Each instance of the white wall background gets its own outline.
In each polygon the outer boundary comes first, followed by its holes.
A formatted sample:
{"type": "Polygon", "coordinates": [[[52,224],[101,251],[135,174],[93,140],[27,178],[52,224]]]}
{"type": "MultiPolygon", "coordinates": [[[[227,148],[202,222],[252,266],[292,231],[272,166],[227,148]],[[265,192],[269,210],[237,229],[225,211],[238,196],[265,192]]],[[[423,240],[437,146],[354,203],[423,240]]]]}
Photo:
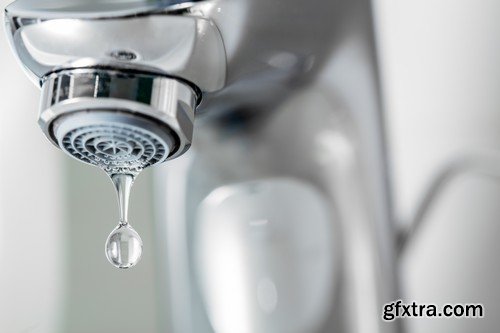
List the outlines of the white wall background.
{"type": "MultiPolygon", "coordinates": [[[[39,91],[27,78],[9,48],[6,39],[3,35],[0,39],[0,236],[0,332],[53,332],[57,323],[63,283],[62,274],[63,265],[64,219],[65,209],[62,155],[45,139],[36,122],[39,102],[39,91]]],[[[1,0],[1,8],[11,1],[1,0]]]]}
{"type": "MultiPolygon", "coordinates": [[[[415,208],[416,203],[430,178],[442,164],[465,152],[480,149],[500,150],[500,44],[497,39],[500,28],[500,2],[496,0],[375,0],[376,7],[386,103],[389,111],[388,124],[398,215],[406,220],[415,208]]],[[[496,314],[500,312],[500,289],[497,282],[500,278],[500,263],[497,259],[500,248],[500,244],[497,240],[500,232],[500,183],[474,175],[466,175],[454,182],[434,208],[427,221],[425,230],[408,253],[403,269],[408,290],[407,298],[442,304],[449,302],[480,302],[486,305],[486,318],[482,320],[413,320],[414,332],[491,332],[499,330],[500,319],[496,314]]]]}

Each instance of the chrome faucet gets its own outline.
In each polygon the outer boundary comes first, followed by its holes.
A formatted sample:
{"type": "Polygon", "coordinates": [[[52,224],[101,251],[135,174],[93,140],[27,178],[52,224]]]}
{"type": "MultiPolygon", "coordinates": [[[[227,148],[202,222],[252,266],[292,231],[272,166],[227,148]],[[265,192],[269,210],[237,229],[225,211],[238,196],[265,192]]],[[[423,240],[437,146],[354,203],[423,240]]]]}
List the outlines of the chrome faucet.
{"type": "Polygon", "coordinates": [[[42,89],[39,123],[47,138],[70,156],[110,172],[134,171],[182,156],[194,142],[195,149],[158,174],[159,195],[166,200],[166,212],[158,232],[166,231],[165,252],[176,254],[164,263],[169,273],[169,292],[163,297],[172,301],[171,321],[173,333],[304,332],[403,332],[399,323],[384,323],[381,314],[383,304],[401,298],[396,263],[396,231],[390,198],[371,4],[369,0],[342,1],[256,0],[159,1],[17,0],[6,9],[6,26],[12,46],[29,77],[42,89]],[[118,149],[111,152],[106,149],[111,140],[118,149]],[[167,195],[182,188],[182,195],[167,195]]]}
{"type": "Polygon", "coordinates": [[[191,143],[195,108],[201,99],[201,94],[219,90],[225,85],[226,59],[221,37],[213,22],[202,17],[177,14],[185,10],[182,5],[166,6],[162,3],[141,2],[109,5],[105,3],[69,2],[55,3],[63,8],[53,9],[54,2],[17,1],[6,9],[7,23],[13,47],[28,73],[43,88],[39,123],[44,133],[50,141],[77,159],[108,169],[135,168],[150,165],[179,156],[188,149],[191,143]],[[130,131],[136,129],[137,141],[124,156],[113,156],[99,151],[99,141],[88,142],[100,131],[98,137],[105,140],[101,132],[130,131]]]}

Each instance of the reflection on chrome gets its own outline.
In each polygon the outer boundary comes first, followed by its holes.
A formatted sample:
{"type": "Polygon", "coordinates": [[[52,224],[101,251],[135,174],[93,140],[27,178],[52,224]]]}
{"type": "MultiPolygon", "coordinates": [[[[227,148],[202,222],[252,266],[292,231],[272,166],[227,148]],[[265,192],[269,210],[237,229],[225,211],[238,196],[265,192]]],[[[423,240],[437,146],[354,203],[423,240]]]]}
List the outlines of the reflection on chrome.
{"type": "MultiPolygon", "coordinates": [[[[390,202],[385,144],[371,0],[288,0],[160,0],[16,0],[5,9],[5,25],[12,50],[31,80],[41,89],[39,123],[45,136],[57,147],[82,162],[124,170],[132,161],[103,154],[92,160],[85,138],[70,135],[90,128],[92,137],[132,128],[153,141],[138,148],[155,166],[168,161],[165,168],[158,167],[149,186],[156,188],[153,199],[146,190],[131,199],[152,224],[143,223],[144,244],[150,244],[156,251],[145,250],[142,267],[119,280],[93,260],[91,269],[82,269],[81,262],[91,236],[82,240],[80,226],[85,225],[87,235],[100,233],[98,222],[106,211],[97,207],[107,200],[96,191],[85,193],[90,183],[98,188],[98,181],[89,181],[78,167],[66,162],[71,185],[55,189],[53,194],[37,193],[44,207],[68,207],[68,213],[67,234],[50,245],[73,260],[52,262],[50,267],[67,267],[64,296],[57,305],[65,311],[60,326],[43,332],[100,332],[109,328],[121,332],[221,333],[402,333],[401,327],[381,322],[378,310],[382,305],[401,296],[395,251],[395,229],[390,202]],[[102,291],[90,282],[97,276],[108,284],[102,291]],[[80,213],[82,201],[93,204],[80,213]],[[127,306],[135,307],[138,319],[127,306]],[[46,197],[57,198],[57,206],[46,197]]],[[[25,166],[46,158],[29,151],[39,137],[15,136],[15,131],[4,137],[17,142],[34,141],[10,152],[25,166]],[[26,162],[20,152],[34,157],[26,162]]],[[[13,97],[5,110],[18,110],[24,101],[24,93],[13,97]]],[[[54,269],[32,289],[55,286],[49,276],[60,272],[54,269]]],[[[1,333],[26,331],[25,322],[0,329],[1,333]]],[[[36,308],[26,322],[48,315],[36,308]]],[[[5,76],[10,85],[12,72],[6,58],[5,76]]],[[[48,239],[57,232],[49,228],[39,238],[48,239]]],[[[43,189],[53,189],[53,176],[49,184],[41,182],[43,189]]],[[[20,280],[14,268],[9,281],[20,280]]],[[[22,300],[31,299],[26,285],[22,300]]],[[[59,170],[50,164],[43,170],[59,170]]],[[[31,271],[23,277],[39,276],[31,271]]],[[[13,120],[22,112],[12,112],[13,120]]]]}
{"type": "Polygon", "coordinates": [[[315,330],[327,320],[337,278],[335,234],[335,227],[330,224],[330,212],[321,194],[308,185],[291,179],[270,178],[262,181],[237,184],[216,189],[201,203],[196,220],[194,246],[196,275],[210,319],[217,333],[242,332],[288,332],[297,333],[315,330]],[[213,200],[227,193],[232,193],[223,200],[213,200]]]}

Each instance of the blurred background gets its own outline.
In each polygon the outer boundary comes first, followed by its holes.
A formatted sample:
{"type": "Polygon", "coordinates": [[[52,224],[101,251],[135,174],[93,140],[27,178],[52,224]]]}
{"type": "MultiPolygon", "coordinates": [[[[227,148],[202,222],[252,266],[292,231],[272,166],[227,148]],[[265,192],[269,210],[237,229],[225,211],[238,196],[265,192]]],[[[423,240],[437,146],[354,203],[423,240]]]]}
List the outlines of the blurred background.
{"type": "MultiPolygon", "coordinates": [[[[184,294],[180,295],[189,286],[173,283],[177,269],[182,270],[189,260],[184,253],[173,250],[170,228],[178,228],[179,212],[166,210],[166,202],[182,190],[175,173],[187,168],[203,144],[195,144],[193,151],[175,161],[144,172],[137,180],[131,198],[130,219],[145,243],[143,260],[136,268],[122,272],[109,265],[104,255],[104,240],[117,223],[118,212],[112,184],[103,172],[74,161],[49,144],[36,123],[40,91],[26,77],[9,48],[6,37],[0,37],[0,111],[0,332],[74,333],[95,332],[189,332],[176,327],[174,317],[193,315],[191,326],[207,318],[196,318],[197,308],[191,304],[187,313],[184,294]]],[[[478,1],[464,0],[404,1],[374,0],[374,7],[389,156],[390,180],[397,220],[403,226],[409,222],[430,182],[442,168],[457,158],[473,153],[495,154],[500,148],[500,95],[496,91],[500,84],[500,45],[498,41],[500,2],[493,0],[478,1]]],[[[456,177],[435,201],[426,217],[422,228],[401,259],[402,290],[404,299],[440,304],[449,303],[484,303],[487,316],[483,319],[440,320],[420,318],[407,321],[408,332],[492,332],[499,326],[500,290],[496,282],[500,277],[500,264],[496,261],[500,246],[496,237],[500,232],[500,181],[470,172],[456,177]]],[[[259,285],[264,294],[264,308],[275,307],[273,283],[263,279],[259,285]]],[[[320,104],[325,102],[315,98],[314,85],[312,90],[303,92],[292,105],[300,105],[301,99],[320,104]]],[[[205,219],[219,219],[219,212],[207,209],[205,219]]],[[[235,198],[231,207],[237,207],[244,198],[235,198]]],[[[214,247],[210,240],[202,240],[203,246],[214,247]]],[[[192,302],[199,302],[197,296],[188,293],[192,302]]],[[[303,192],[304,200],[317,195],[303,192]]],[[[329,309],[327,301],[315,304],[329,309]]],[[[2,9],[10,2],[1,0],[2,9]]],[[[321,249],[325,251],[335,250],[333,246],[321,249]]],[[[316,332],[306,327],[304,332],[316,332]]]]}

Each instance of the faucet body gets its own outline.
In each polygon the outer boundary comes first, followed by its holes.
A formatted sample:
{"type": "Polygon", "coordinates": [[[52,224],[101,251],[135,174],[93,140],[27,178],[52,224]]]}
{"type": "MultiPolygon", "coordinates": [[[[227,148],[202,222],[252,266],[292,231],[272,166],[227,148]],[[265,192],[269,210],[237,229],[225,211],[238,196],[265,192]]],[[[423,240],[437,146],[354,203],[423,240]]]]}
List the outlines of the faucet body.
{"type": "MultiPolygon", "coordinates": [[[[186,159],[172,162],[168,170],[158,170],[160,196],[167,199],[163,217],[168,222],[163,233],[169,240],[163,250],[176,255],[169,260],[170,296],[176,306],[171,312],[176,331],[233,332],[241,321],[249,332],[404,332],[400,322],[386,323],[380,318],[383,305],[401,297],[395,253],[396,226],[393,219],[389,186],[383,113],[381,100],[371,5],[371,1],[325,2],[315,7],[308,2],[303,9],[281,16],[295,24],[281,26],[279,20],[269,24],[281,33],[252,35],[276,40],[266,45],[268,52],[276,50],[284,38],[298,54],[309,54],[296,62],[283,53],[270,58],[269,64],[283,64],[277,68],[269,65],[267,75],[253,67],[237,78],[248,83],[230,80],[232,70],[239,71],[239,67],[228,67],[228,87],[204,101],[207,111],[202,111],[193,150],[186,159]],[[270,315],[259,299],[259,290],[264,287],[273,296],[275,286],[278,302],[276,310],[270,315]],[[326,229],[309,220],[324,209],[328,211],[331,239],[322,238],[326,229]],[[228,285],[249,296],[242,300],[223,290],[228,285]],[[241,320],[233,322],[224,315],[230,307],[233,312],[241,311],[241,320]],[[306,200],[309,185],[324,201],[306,200]],[[301,257],[301,253],[322,253],[331,251],[332,257],[301,257]],[[209,255],[225,251],[238,254],[237,259],[209,255]],[[300,230],[302,240],[295,242],[290,230],[300,230]],[[321,267],[331,267],[323,271],[307,266],[311,260],[321,267]],[[313,22],[323,27],[315,31],[304,22],[313,22]],[[285,63],[303,64],[288,72],[285,63]],[[282,81],[273,81],[280,72],[289,74],[282,81]],[[290,212],[276,219],[274,227],[272,218],[281,212],[290,212]],[[310,34],[306,41],[291,36],[310,34]],[[316,239],[315,246],[307,245],[307,239],[316,239]],[[296,297],[297,303],[286,299],[290,295],[296,297]],[[258,223],[267,215],[269,223],[258,223]],[[220,244],[240,244],[236,248],[220,244]],[[288,202],[288,194],[297,199],[288,202]],[[327,301],[317,295],[329,295],[327,301]],[[226,262],[229,269],[219,268],[226,262]],[[177,195],[179,186],[185,190],[177,195]],[[226,274],[234,278],[223,279],[226,274]]],[[[261,27],[260,16],[250,10],[247,14],[248,25],[261,27]]],[[[256,40],[249,39],[239,46],[250,52],[256,40]]],[[[260,60],[267,52],[261,51],[252,54],[260,60]]],[[[257,8],[263,3],[251,2],[257,8]]]]}
{"type": "Polygon", "coordinates": [[[387,324],[380,319],[383,304],[400,298],[395,257],[395,235],[388,182],[382,108],[379,86],[371,4],[370,0],[330,1],[209,0],[205,1],[90,1],[18,0],[6,9],[8,32],[13,48],[29,76],[43,89],[39,123],[50,141],[74,157],[91,164],[97,160],[84,160],[67,141],[84,126],[109,125],[144,129],[146,138],[156,138],[158,153],[146,166],[172,159],[169,170],[157,170],[158,197],[168,202],[156,230],[166,242],[157,246],[172,256],[157,264],[164,265],[169,288],[162,298],[171,300],[172,332],[192,333],[269,332],[402,332],[397,323],[387,324]],[[189,150],[195,129],[194,148],[184,159],[172,160],[189,150]],[[213,291],[229,286],[236,289],[219,296],[213,291]],[[241,254],[236,260],[215,254],[232,252],[241,254]],[[241,221],[241,227],[227,224],[227,219],[241,221]],[[226,314],[233,311],[241,316],[232,321],[226,314]],[[240,299],[231,298],[234,294],[247,296],[240,299]],[[317,256],[304,257],[309,250],[317,256]]]}

